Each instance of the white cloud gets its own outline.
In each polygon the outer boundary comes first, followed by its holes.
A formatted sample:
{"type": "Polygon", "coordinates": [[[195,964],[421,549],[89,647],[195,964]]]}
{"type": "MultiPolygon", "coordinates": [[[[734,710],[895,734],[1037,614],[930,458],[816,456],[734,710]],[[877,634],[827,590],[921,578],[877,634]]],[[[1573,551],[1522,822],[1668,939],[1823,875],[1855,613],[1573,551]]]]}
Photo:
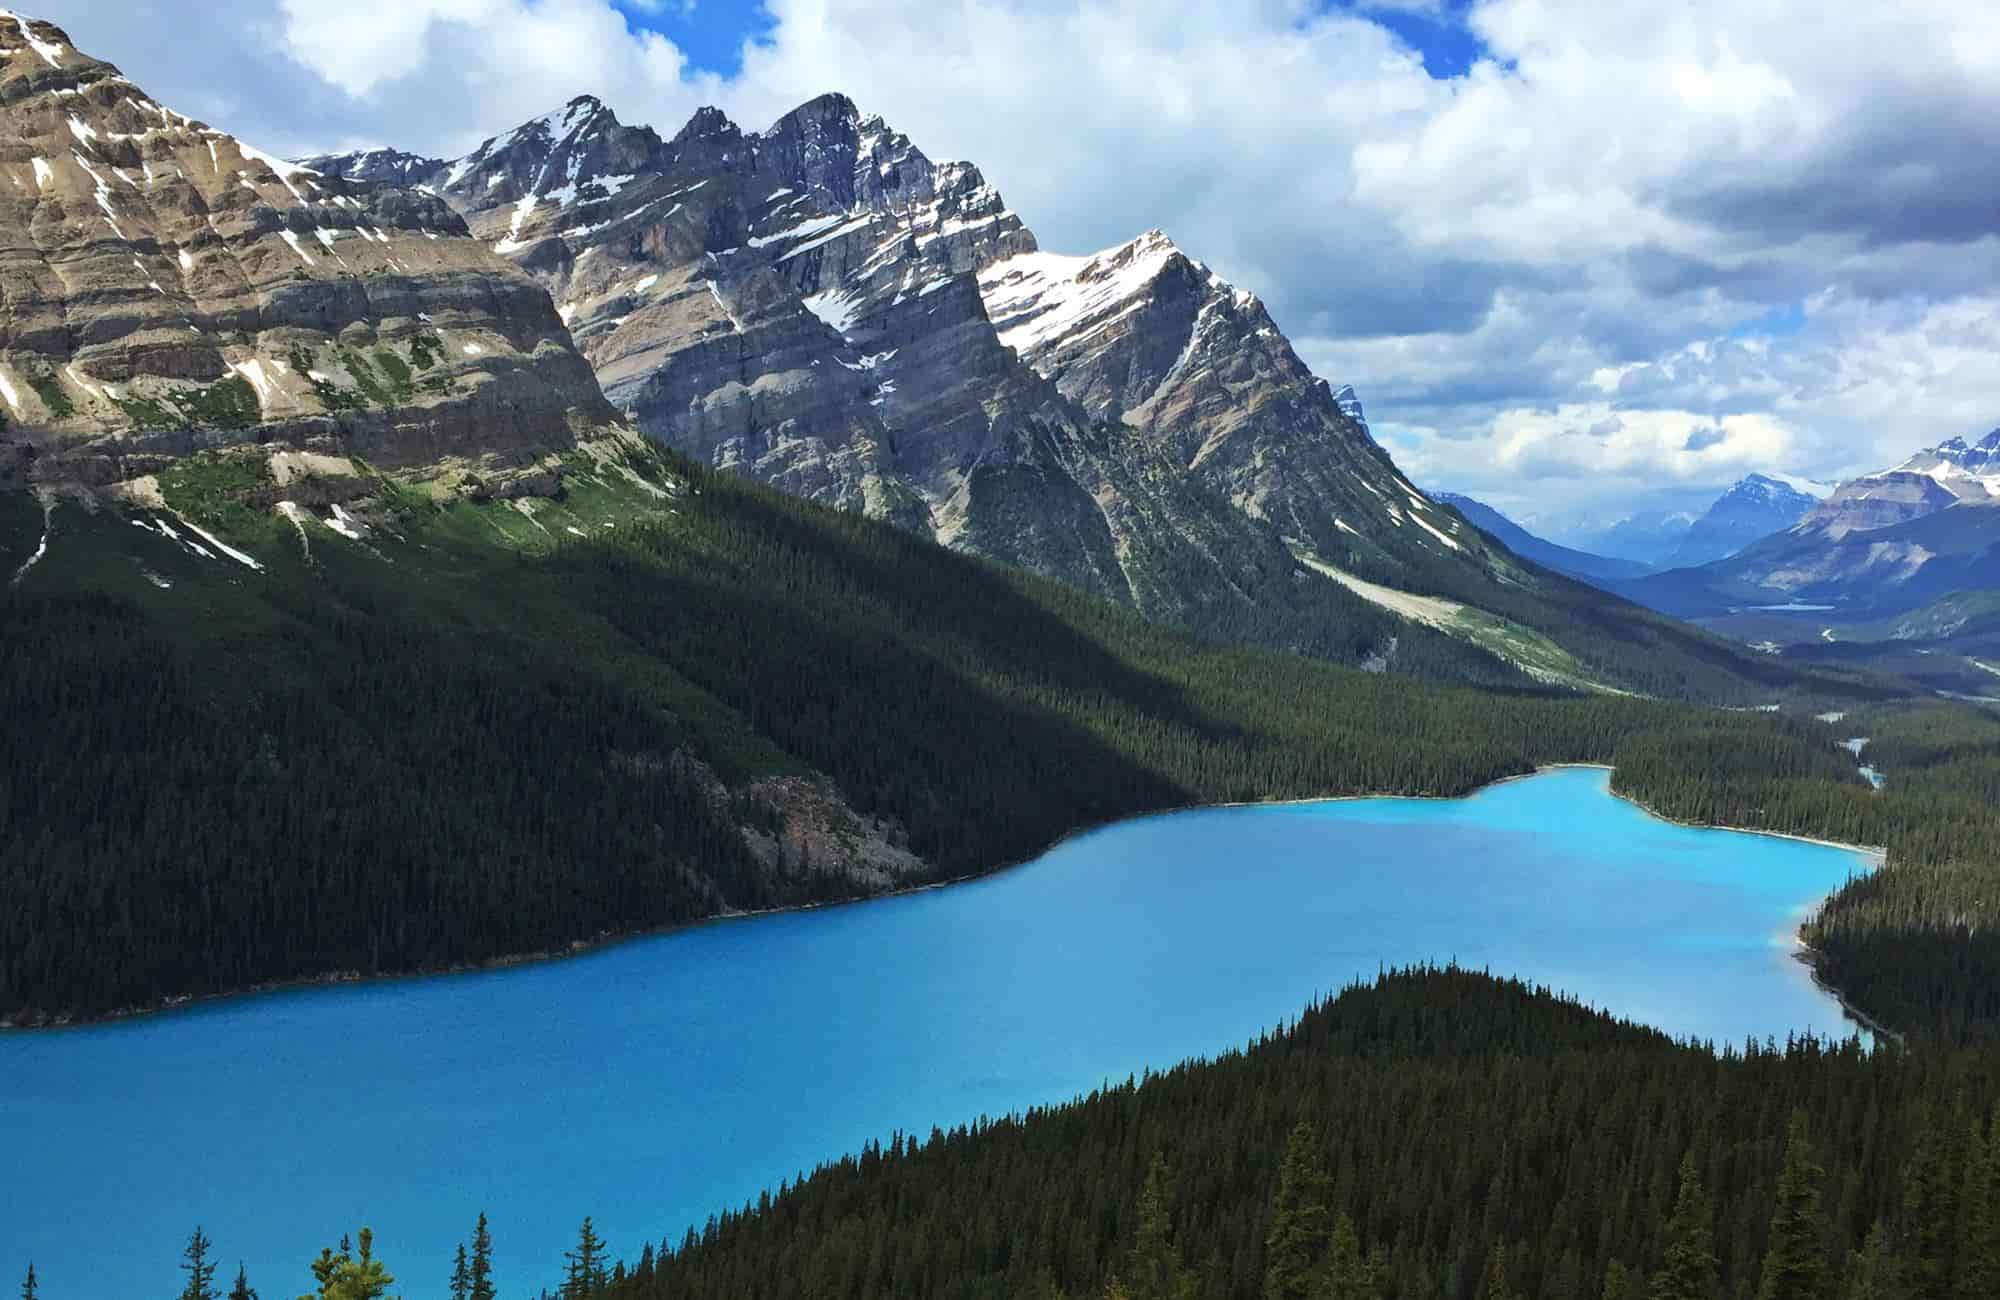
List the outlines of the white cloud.
{"type": "Polygon", "coordinates": [[[1986,124],[2000,117],[2000,8],[1933,0],[1827,10],[1806,0],[1677,0],[1637,12],[1591,0],[1478,0],[1469,21],[1495,57],[1443,82],[1369,14],[1386,7],[1438,12],[1429,0],[1329,9],[1310,0],[962,0],[769,0],[769,40],[746,48],[740,76],[692,75],[672,42],[635,29],[609,0],[251,0],[229,7],[122,0],[46,0],[47,13],[166,100],[286,151],[376,142],[449,154],[585,91],[670,134],[700,102],[717,102],[753,130],[813,94],[839,88],[909,132],[932,155],[974,158],[1051,248],[1087,251],[1159,224],[1192,252],[1261,294],[1321,374],[1356,385],[1399,456],[1428,481],[1522,499],[1542,485],[1610,513],[1658,484],[1721,482],[1750,467],[1822,474],[1897,460],[1914,446],[2000,422],[2000,244],[1989,201],[2000,179],[1986,124]],[[1767,341],[1728,337],[1742,323],[1804,302],[1805,328],[1767,341]]]}

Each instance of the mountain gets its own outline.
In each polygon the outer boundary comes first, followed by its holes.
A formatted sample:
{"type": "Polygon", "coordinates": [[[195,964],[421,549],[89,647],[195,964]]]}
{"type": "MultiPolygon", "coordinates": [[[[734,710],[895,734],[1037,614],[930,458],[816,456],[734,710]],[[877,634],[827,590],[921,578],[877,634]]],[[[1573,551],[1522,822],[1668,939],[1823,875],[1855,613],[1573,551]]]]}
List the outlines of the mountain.
{"type": "Polygon", "coordinates": [[[661,442],[816,500],[891,520],[961,549],[1018,562],[1170,618],[1263,580],[1245,568],[1289,567],[1275,538],[1297,539],[1324,557],[1360,547],[1380,566],[1465,548],[1456,522],[1403,481],[1359,421],[1359,400],[1311,376],[1254,297],[1227,284],[1157,230],[1088,258],[1049,255],[973,164],[933,161],[906,137],[837,94],[806,103],[761,133],[745,133],[714,109],[700,112],[671,140],[622,122],[589,97],[491,139],[464,159],[415,167],[385,152],[312,160],[331,173],[407,180],[446,195],[480,235],[547,284],[612,401],[661,442]]]}
{"type": "Polygon", "coordinates": [[[1595,555],[1556,544],[1533,534],[1493,508],[1470,497],[1448,492],[1436,496],[1440,502],[1450,505],[1475,526],[1502,542],[1512,552],[1555,571],[1582,581],[1596,583],[1608,580],[1635,577],[1651,571],[1647,565],[1634,561],[1595,555]]]}
{"type": "Polygon", "coordinates": [[[157,103],[109,65],[75,49],[60,29],[30,18],[0,22],[0,107],[7,129],[0,160],[12,184],[0,186],[0,289],[9,309],[0,333],[0,482],[120,484],[143,500],[155,490],[150,477],[196,448],[260,444],[316,455],[313,509],[342,500],[355,460],[437,481],[453,492],[516,494],[551,490],[559,454],[617,419],[538,284],[475,239],[448,203],[425,194],[313,173],[157,103]]]}
{"type": "Polygon", "coordinates": [[[611,401],[648,435],[679,452],[815,501],[885,520],[959,550],[1023,566],[1190,630],[1333,658],[1468,678],[1679,690],[1719,669],[1718,646],[1519,560],[1414,486],[1368,433],[1358,396],[1312,375],[1255,295],[1235,287],[1157,230],[1089,256],[1051,254],[972,163],[935,161],[882,119],[831,93],[801,106],[758,133],[704,108],[669,139],[586,96],[492,138],[460,160],[415,159],[386,150],[305,160],[326,175],[409,183],[449,201],[476,236],[545,285],[611,401]]]}
{"type": "Polygon", "coordinates": [[[1834,491],[1833,486],[1802,479],[1754,473],[1736,483],[1691,524],[1668,562],[1671,567],[1690,567],[1726,557],[1763,538],[1791,527],[1834,491]]]}
{"type": "Polygon", "coordinates": [[[2000,500],[2000,430],[1995,430],[1974,446],[1958,436],[1920,452],[1895,467],[1845,482],[1805,521],[1820,533],[1834,539],[1849,532],[1882,528],[1934,513],[1958,503],[1989,504],[2000,500]]]}
{"type": "MultiPolygon", "coordinates": [[[[1781,613],[1797,605],[1825,607],[1791,612],[1816,615],[1797,640],[1820,639],[1825,623],[1888,618],[1954,593],[2000,589],[2000,430],[1975,446],[1955,437],[1893,468],[1842,482],[1793,525],[1724,558],[1620,583],[1619,591],[1654,608],[1686,618],[1716,619],[1744,609],[1781,613]]],[[[1759,620],[1760,635],[1782,640],[1767,629],[1769,620],[1759,620]]]]}
{"type": "Polygon", "coordinates": [[[1596,532],[1583,534],[1576,538],[1578,546],[1588,553],[1634,562],[1650,568],[1657,568],[1667,563],[1682,544],[1699,515],[1698,510],[1648,510],[1632,515],[1596,532]]]}

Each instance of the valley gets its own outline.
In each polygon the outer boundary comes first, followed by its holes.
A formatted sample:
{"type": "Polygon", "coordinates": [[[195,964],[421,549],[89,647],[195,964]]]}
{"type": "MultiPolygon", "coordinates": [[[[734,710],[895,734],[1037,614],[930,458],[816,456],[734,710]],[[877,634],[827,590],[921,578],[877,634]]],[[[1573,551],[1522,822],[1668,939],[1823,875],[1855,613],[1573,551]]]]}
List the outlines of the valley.
{"type": "MultiPolygon", "coordinates": [[[[2000,430],[1835,485],[1779,471],[1799,445],[1774,416],[1626,410],[1623,401],[1703,403],[1826,304],[1752,314],[1703,288],[1655,314],[1727,333],[1646,363],[1566,300],[1560,329],[1517,315],[1524,291],[1578,293],[1607,267],[1667,281],[1661,249],[1572,266],[1506,246],[1511,287],[1433,249],[1462,213],[1422,192],[1379,220],[1384,254],[1337,307],[1242,270],[1248,242],[1298,238],[1284,213],[1243,210],[1179,243],[1155,213],[1016,212],[979,164],[941,158],[843,92],[739,92],[773,50],[752,36],[728,76],[685,65],[651,28],[646,125],[586,91],[503,130],[539,81],[461,106],[425,91],[385,148],[341,124],[382,86],[312,72],[348,18],[299,40],[290,4],[202,57],[279,67],[334,151],[286,159],[233,133],[268,126],[225,75],[187,100],[250,119],[217,127],[169,106],[43,19],[0,11],[0,1140],[0,1270],[28,1265],[23,1300],[165,1295],[183,1242],[184,1300],[285,1292],[311,1273],[319,1300],[609,1298],[721,1296],[1349,1300],[1957,1300],[2000,1293],[2000,537],[2000,430]],[[1571,547],[1544,540],[1475,498],[1420,489],[1453,459],[1511,490],[1581,464],[1651,505],[1571,547]],[[719,87],[766,127],[697,104],[719,87]]],[[[381,14],[368,63],[521,50],[580,11],[533,5],[519,33],[487,15],[381,14]]],[[[1442,140],[1269,155],[1360,208],[1433,167],[1442,140]]],[[[589,48],[711,6],[619,5],[589,48]]],[[[1327,84],[1379,63],[1432,77],[1395,35],[1327,84]]],[[[1483,58],[1458,92],[1530,80],[1483,58]]],[[[1498,249],[1520,233],[1484,208],[1465,214],[1498,249]]],[[[1536,229],[1589,204],[1533,200],[1536,229]]],[[[1498,5],[1461,20],[1503,40],[1498,5]]],[[[90,40],[134,39],[92,11],[90,40]]]]}

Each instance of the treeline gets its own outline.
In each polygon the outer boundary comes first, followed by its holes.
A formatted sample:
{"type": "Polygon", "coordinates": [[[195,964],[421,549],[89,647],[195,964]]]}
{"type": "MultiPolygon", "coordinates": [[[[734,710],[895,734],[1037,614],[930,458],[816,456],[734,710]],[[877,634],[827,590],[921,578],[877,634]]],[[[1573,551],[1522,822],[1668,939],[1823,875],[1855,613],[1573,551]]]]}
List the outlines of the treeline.
{"type": "MultiPolygon", "coordinates": [[[[615,1260],[587,1219],[566,1256],[540,1265],[561,1300],[864,1300],[1022,1297],[1133,1300],[1978,1300],[2000,1293],[2000,1055],[1990,1048],[1873,1051],[1810,1040],[1723,1048],[1681,1044],[1515,981],[1434,967],[1388,974],[1309,1009],[1295,1024],[1211,1062],[1188,1063],[1062,1106],[869,1145],[702,1227],[615,1260]]],[[[483,1220],[468,1251],[409,1270],[399,1292],[493,1300],[483,1220]]],[[[383,1296],[389,1281],[365,1234],[311,1261],[324,1300],[383,1296]]]]}
{"type": "Polygon", "coordinates": [[[1614,786],[1668,816],[1699,822],[1806,835],[1886,848],[1887,867],[1858,877],[1829,900],[1803,931],[1822,979],[1862,1012],[1897,1031],[1955,1040],[2000,1035],[2000,716],[1960,705],[1909,704],[1856,709],[1831,724],[1816,721],[1754,722],[1729,714],[1634,738],[1619,747],[1614,786]],[[1866,738],[1861,759],[1886,774],[1879,793],[1854,780],[1856,759],[1833,741],[1866,738]]]}

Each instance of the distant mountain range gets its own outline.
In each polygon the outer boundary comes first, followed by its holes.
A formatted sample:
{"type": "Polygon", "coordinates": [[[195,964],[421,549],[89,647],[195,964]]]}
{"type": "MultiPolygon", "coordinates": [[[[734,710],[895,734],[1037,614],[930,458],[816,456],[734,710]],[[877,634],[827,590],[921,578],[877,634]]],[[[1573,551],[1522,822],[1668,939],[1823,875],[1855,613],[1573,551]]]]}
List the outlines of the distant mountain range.
{"type": "Polygon", "coordinates": [[[1910,610],[1953,593],[2000,588],[2000,429],[1975,445],[1955,437],[1894,467],[1844,482],[1791,526],[1725,558],[1618,583],[1617,589],[1656,609],[1690,618],[1713,618],[1735,612],[1805,605],[1849,619],[1878,619],[1910,610]]]}
{"type": "Polygon", "coordinates": [[[1468,496],[1447,492],[1438,495],[1437,499],[1454,507],[1473,524],[1500,541],[1516,554],[1570,577],[1600,585],[1611,580],[1638,577],[1653,571],[1651,566],[1638,561],[1594,554],[1555,543],[1530,532],[1492,507],[1468,496]]]}

